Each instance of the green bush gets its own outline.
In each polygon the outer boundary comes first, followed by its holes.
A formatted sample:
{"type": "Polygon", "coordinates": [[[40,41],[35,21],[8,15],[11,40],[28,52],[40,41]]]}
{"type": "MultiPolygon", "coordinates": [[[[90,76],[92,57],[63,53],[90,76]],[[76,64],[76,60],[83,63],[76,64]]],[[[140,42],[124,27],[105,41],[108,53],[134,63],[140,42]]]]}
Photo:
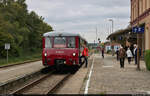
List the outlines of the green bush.
{"type": "Polygon", "coordinates": [[[146,67],[149,71],[150,69],[150,50],[146,50],[145,53],[145,59],[146,67]]]}

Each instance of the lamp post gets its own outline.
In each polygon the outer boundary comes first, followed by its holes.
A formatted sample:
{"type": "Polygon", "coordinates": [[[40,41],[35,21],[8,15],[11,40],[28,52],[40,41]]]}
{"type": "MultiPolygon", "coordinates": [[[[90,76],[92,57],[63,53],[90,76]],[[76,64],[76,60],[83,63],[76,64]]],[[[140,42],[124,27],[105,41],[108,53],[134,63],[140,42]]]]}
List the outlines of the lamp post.
{"type": "MultiPolygon", "coordinates": [[[[112,32],[110,33],[113,33],[114,22],[113,19],[110,19],[108,20],[112,22],[112,32]]],[[[114,47],[111,41],[111,45],[112,49],[111,47],[112,51],[112,56],[114,56],[114,47]]]]}
{"type": "Polygon", "coordinates": [[[110,33],[113,33],[114,22],[113,19],[110,19],[108,20],[112,22],[112,32],[110,33]]]}
{"type": "Polygon", "coordinates": [[[97,40],[97,26],[96,29],[96,40],[95,43],[97,40]]]}

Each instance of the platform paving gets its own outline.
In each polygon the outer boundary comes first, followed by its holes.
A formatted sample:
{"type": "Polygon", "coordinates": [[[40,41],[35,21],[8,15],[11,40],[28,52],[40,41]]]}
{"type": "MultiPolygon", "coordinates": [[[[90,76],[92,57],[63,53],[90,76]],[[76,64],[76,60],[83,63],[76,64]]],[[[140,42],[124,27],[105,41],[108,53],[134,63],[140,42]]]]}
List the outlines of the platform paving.
{"type": "Polygon", "coordinates": [[[21,65],[13,66],[5,68],[0,68],[0,84],[2,84],[12,80],[14,80],[21,77],[32,73],[40,70],[45,67],[42,65],[42,61],[36,61],[38,62],[34,62],[22,64],[21,65]]]}
{"type": "Polygon", "coordinates": [[[94,57],[94,65],[92,74],[88,89],[88,94],[134,94],[139,93],[148,94],[150,91],[150,72],[146,70],[146,68],[144,62],[145,61],[141,61],[141,71],[138,71],[136,70],[137,66],[133,64],[135,63],[133,62],[130,64],[129,65],[126,58],[125,63],[125,68],[120,68],[120,64],[118,60],[117,62],[115,55],[113,58],[111,55],[105,55],[105,57],[106,58],[102,59],[101,55],[97,54],[94,57]]]}

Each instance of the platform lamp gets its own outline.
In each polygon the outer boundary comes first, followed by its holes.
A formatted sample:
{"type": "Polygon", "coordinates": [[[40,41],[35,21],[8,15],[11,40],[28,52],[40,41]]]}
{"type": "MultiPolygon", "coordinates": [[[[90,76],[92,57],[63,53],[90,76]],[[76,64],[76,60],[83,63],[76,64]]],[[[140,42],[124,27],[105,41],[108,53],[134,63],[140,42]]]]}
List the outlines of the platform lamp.
{"type": "MultiPolygon", "coordinates": [[[[112,32],[110,33],[113,33],[114,21],[113,19],[110,19],[108,20],[112,22],[112,32]]],[[[112,49],[111,47],[112,51],[112,56],[114,56],[114,47],[111,41],[111,45],[112,49]]]]}
{"type": "Polygon", "coordinates": [[[112,32],[110,33],[113,33],[114,21],[113,19],[110,19],[108,20],[112,22],[112,32]]]}

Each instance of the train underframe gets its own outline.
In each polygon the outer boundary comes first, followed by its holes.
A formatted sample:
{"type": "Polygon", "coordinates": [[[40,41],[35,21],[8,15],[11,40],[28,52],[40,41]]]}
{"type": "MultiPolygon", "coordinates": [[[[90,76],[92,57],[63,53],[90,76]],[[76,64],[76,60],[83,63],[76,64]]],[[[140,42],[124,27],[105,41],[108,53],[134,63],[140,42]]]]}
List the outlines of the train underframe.
{"type": "Polygon", "coordinates": [[[65,71],[69,71],[73,73],[77,71],[81,66],[81,63],[80,65],[78,61],[78,64],[75,60],[71,62],[73,63],[71,64],[67,64],[66,60],[64,59],[56,59],[54,60],[54,64],[50,65],[50,63],[49,65],[47,61],[45,58],[45,63],[43,65],[46,67],[51,67],[55,69],[55,70],[60,72],[65,71]]]}

